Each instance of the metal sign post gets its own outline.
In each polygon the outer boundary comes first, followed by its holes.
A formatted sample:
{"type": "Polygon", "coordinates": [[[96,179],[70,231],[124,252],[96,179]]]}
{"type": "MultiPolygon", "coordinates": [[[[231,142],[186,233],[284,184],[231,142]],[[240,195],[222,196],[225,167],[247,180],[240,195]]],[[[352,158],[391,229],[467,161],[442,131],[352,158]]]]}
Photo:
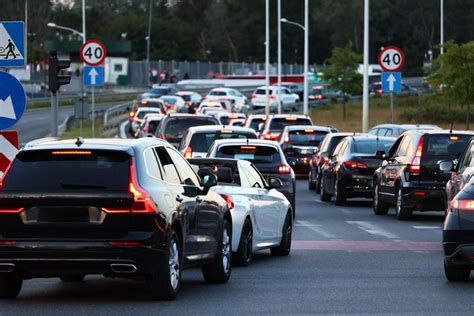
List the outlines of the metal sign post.
{"type": "Polygon", "coordinates": [[[52,112],[51,131],[51,136],[54,137],[58,137],[58,124],[57,126],[58,118],[58,98],[57,93],[52,93],[51,96],[51,108],[52,112]]]}
{"type": "Polygon", "coordinates": [[[92,138],[95,138],[95,88],[96,87],[92,86],[92,97],[91,106],[92,112],[91,116],[92,120],[92,138]]]}
{"type": "Polygon", "coordinates": [[[393,98],[393,92],[394,91],[390,92],[390,102],[391,118],[391,122],[393,125],[394,121],[394,106],[393,101],[394,103],[393,98]]]}

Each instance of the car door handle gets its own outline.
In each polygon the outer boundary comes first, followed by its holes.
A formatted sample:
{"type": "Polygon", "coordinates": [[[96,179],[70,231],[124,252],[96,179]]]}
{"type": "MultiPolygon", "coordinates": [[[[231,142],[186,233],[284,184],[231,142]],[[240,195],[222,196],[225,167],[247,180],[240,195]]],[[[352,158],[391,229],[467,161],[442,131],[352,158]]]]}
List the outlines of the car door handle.
{"type": "Polygon", "coordinates": [[[179,195],[176,196],[176,201],[181,203],[183,200],[183,198],[179,195]]]}
{"type": "Polygon", "coordinates": [[[196,201],[197,203],[201,203],[202,201],[202,199],[198,196],[197,198],[196,196],[196,201]]]}

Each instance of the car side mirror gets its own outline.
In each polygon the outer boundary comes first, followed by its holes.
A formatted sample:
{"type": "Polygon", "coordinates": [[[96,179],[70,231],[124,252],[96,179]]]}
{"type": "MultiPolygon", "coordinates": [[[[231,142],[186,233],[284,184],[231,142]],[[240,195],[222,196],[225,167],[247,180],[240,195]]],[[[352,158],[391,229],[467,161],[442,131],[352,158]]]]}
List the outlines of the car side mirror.
{"type": "Polygon", "coordinates": [[[218,181],[217,176],[211,173],[207,173],[203,175],[202,174],[201,181],[204,188],[209,188],[217,185],[218,183],[218,181]]]}
{"type": "Polygon", "coordinates": [[[454,165],[453,161],[449,160],[445,160],[447,161],[442,161],[438,162],[438,167],[441,172],[448,173],[454,170],[455,165],[454,165]]]}
{"type": "Polygon", "coordinates": [[[264,127],[264,123],[259,123],[258,128],[258,132],[262,133],[261,132],[263,131],[264,127]]]}
{"type": "Polygon", "coordinates": [[[268,189],[278,189],[282,187],[283,185],[282,181],[278,178],[275,178],[271,177],[269,178],[268,179],[268,189]]]}
{"type": "Polygon", "coordinates": [[[379,151],[377,151],[375,155],[375,157],[376,159],[385,160],[387,156],[385,151],[381,150],[379,151]]]}

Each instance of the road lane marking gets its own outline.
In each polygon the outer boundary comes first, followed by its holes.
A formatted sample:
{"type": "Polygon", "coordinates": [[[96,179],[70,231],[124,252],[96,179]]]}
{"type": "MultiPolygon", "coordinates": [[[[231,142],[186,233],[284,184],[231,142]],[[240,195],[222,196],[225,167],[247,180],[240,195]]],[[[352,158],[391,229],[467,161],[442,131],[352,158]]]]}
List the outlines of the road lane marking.
{"type": "Polygon", "coordinates": [[[126,128],[127,123],[128,125],[128,121],[123,121],[125,122],[121,123],[120,128],[120,133],[119,138],[123,138],[124,139],[128,138],[125,130],[126,128]]]}
{"type": "Polygon", "coordinates": [[[344,208],[337,208],[344,213],[348,214],[352,214],[352,211],[349,210],[344,208]]]}
{"type": "Polygon", "coordinates": [[[402,243],[401,242],[387,241],[337,241],[329,240],[323,241],[301,240],[292,240],[292,250],[323,250],[356,251],[412,251],[416,252],[423,251],[427,252],[430,251],[441,251],[443,250],[441,242],[422,242],[406,241],[402,243]]]}
{"type": "Polygon", "coordinates": [[[441,227],[437,226],[412,226],[413,228],[418,229],[441,229],[441,227]]]}
{"type": "Polygon", "coordinates": [[[311,224],[311,223],[307,221],[297,220],[295,226],[301,226],[311,230],[322,236],[326,238],[333,239],[337,237],[320,226],[323,226],[321,225],[311,224]]]}
{"type": "Polygon", "coordinates": [[[396,235],[386,231],[374,224],[370,222],[366,221],[345,221],[349,224],[355,226],[360,229],[368,233],[373,235],[385,237],[391,239],[398,239],[400,238],[396,235]]]}

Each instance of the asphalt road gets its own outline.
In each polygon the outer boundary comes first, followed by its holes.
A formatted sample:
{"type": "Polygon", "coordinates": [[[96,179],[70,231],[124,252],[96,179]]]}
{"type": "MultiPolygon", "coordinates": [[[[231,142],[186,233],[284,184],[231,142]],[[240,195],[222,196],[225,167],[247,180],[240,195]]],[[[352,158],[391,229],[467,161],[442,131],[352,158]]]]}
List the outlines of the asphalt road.
{"type": "Polygon", "coordinates": [[[149,299],[144,284],[125,280],[112,280],[89,275],[84,283],[68,284],[62,283],[57,279],[38,279],[25,281],[22,292],[16,300],[0,302],[0,315],[44,314],[93,315],[115,314],[130,315],[168,314],[172,315],[205,314],[335,314],[432,314],[470,315],[474,313],[473,299],[474,279],[470,283],[458,284],[448,283],[444,278],[441,253],[442,214],[434,213],[416,214],[413,220],[405,222],[397,221],[393,214],[386,216],[374,216],[367,200],[349,201],[348,205],[341,207],[319,201],[319,196],[307,189],[306,181],[300,180],[297,186],[297,219],[294,230],[292,254],[288,257],[280,258],[272,257],[268,250],[257,255],[251,266],[234,268],[230,282],[223,285],[209,285],[204,282],[199,269],[185,270],[183,287],[177,300],[172,302],[156,302],[149,299]]]}

